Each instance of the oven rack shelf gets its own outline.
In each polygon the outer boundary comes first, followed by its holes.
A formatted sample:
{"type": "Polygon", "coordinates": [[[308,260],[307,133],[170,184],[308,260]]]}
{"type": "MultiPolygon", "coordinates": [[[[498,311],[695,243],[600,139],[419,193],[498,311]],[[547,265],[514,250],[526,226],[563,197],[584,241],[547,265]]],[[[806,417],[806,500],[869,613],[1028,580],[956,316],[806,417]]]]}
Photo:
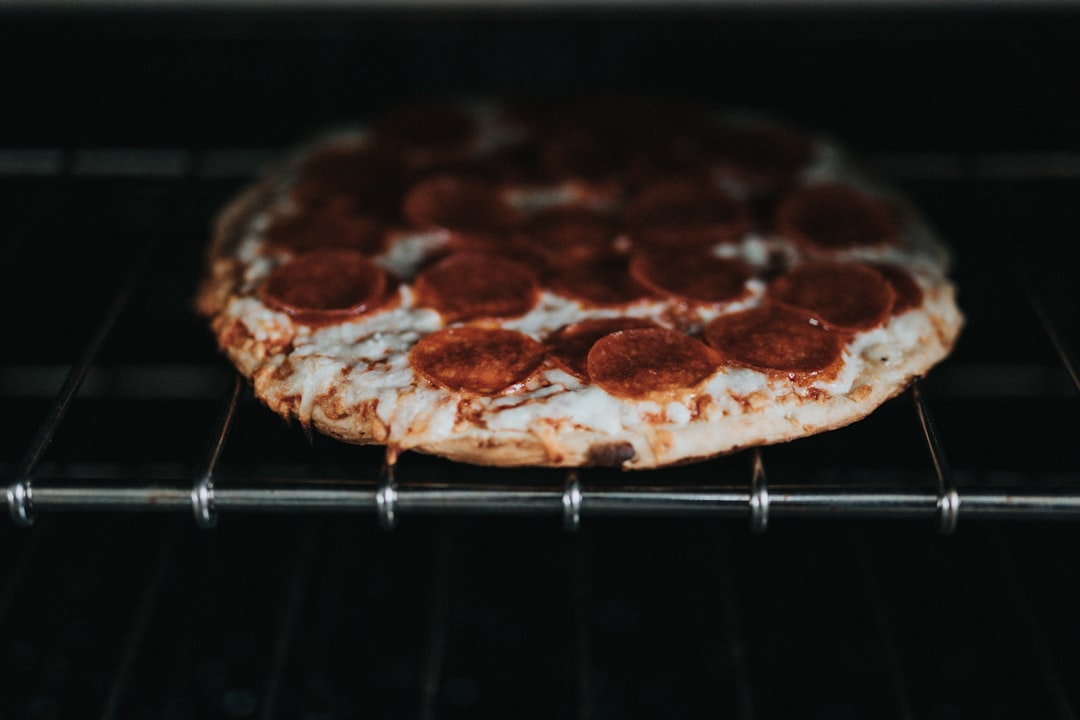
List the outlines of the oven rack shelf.
{"type": "MultiPolygon", "coordinates": [[[[192,476],[174,468],[146,474],[136,464],[111,473],[66,465],[57,472],[41,461],[85,381],[98,367],[99,354],[145,278],[158,237],[151,237],[117,286],[117,290],[51,402],[34,438],[3,479],[9,512],[16,524],[31,525],[36,513],[59,511],[192,512],[199,526],[214,526],[219,514],[237,512],[337,512],[374,513],[383,527],[392,528],[403,515],[465,513],[483,515],[514,514],[560,516],[566,529],[577,529],[584,517],[612,515],[695,516],[742,519],[756,532],[764,532],[773,518],[888,518],[929,520],[943,533],[952,533],[961,517],[975,519],[1080,519],[1080,469],[1070,463],[1065,482],[993,483],[991,487],[956,482],[921,381],[908,390],[928,463],[912,483],[862,482],[855,470],[842,485],[830,481],[768,484],[768,450],[746,451],[750,467],[742,473],[718,470],[715,480],[689,482],[675,469],[653,484],[597,482],[591,470],[569,472],[547,483],[474,482],[467,467],[457,468],[452,483],[369,463],[347,476],[306,476],[303,470],[275,480],[273,472],[237,483],[219,461],[247,383],[237,376],[221,402],[224,407],[198,472],[192,476]]],[[[0,175],[38,177],[43,183],[114,182],[127,178],[159,187],[171,199],[214,179],[248,177],[262,154],[224,151],[197,156],[182,151],[86,151],[71,153],[45,151],[0,153],[0,175]]],[[[1032,156],[1024,163],[1011,156],[988,156],[973,164],[950,155],[879,157],[879,163],[901,178],[960,184],[974,180],[1027,182],[1035,178],[1070,182],[1080,177],[1078,157],[1069,155],[1032,156]]],[[[1071,352],[1073,336],[1064,339],[1035,293],[1027,292],[1028,315],[1058,357],[1053,394],[1073,403],[1080,384],[1071,352]]],[[[966,380],[969,389],[984,380],[966,380]]]]}
{"type": "MultiPolygon", "coordinates": [[[[21,472],[7,488],[8,511],[17,525],[32,526],[37,512],[67,511],[192,512],[199,527],[214,527],[221,513],[375,513],[382,528],[394,529],[402,515],[448,514],[561,516],[565,530],[578,530],[584,516],[688,516],[745,519],[753,532],[764,532],[772,518],[884,518],[929,520],[945,535],[954,531],[960,518],[1080,520],[1080,489],[967,489],[961,494],[954,481],[919,380],[908,389],[933,467],[937,490],[852,483],[843,485],[824,483],[768,485],[762,449],[749,449],[750,466],[746,482],[634,484],[591,483],[588,469],[567,471],[561,484],[513,484],[470,481],[467,470],[460,470],[454,482],[400,479],[394,467],[371,468],[354,478],[262,478],[256,482],[218,481],[219,461],[247,383],[236,375],[201,470],[191,479],[166,470],[154,480],[82,471],[74,477],[32,477],[29,470],[45,448],[31,447],[21,472]]],[[[69,400],[61,393],[49,418],[58,423],[69,400]]],[[[69,375],[68,393],[76,389],[79,366],[69,375]]],[[[55,429],[44,426],[37,443],[46,442],[55,429]]]]}
{"type": "Polygon", "coordinates": [[[395,528],[401,515],[424,514],[530,515],[562,517],[565,529],[577,530],[584,516],[700,516],[747,519],[755,532],[763,532],[773,519],[829,518],[834,519],[886,518],[935,520],[942,532],[952,532],[961,515],[966,519],[1080,519],[1080,493],[1067,491],[1033,493],[974,490],[948,498],[934,493],[853,486],[781,486],[749,488],[735,485],[654,487],[618,486],[591,488],[572,476],[562,488],[547,486],[499,486],[416,482],[403,485],[367,480],[288,480],[229,486],[182,485],[181,480],[130,486],[105,479],[86,478],[74,481],[41,480],[30,485],[16,484],[8,489],[9,508],[19,524],[32,524],[36,512],[71,511],[142,511],[193,512],[200,526],[215,526],[219,513],[244,512],[338,512],[375,513],[384,528],[395,528]]]}

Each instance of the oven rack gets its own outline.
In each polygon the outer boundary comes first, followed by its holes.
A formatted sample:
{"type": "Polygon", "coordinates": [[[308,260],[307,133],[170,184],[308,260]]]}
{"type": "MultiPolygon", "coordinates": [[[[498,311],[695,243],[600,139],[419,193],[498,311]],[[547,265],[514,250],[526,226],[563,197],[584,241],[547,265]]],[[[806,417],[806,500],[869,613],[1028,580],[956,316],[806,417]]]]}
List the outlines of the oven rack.
{"type": "MultiPolygon", "coordinates": [[[[754,532],[764,532],[774,518],[889,518],[930,520],[945,535],[954,531],[961,515],[973,519],[1080,519],[1080,482],[1072,482],[1077,468],[1069,468],[1069,483],[1038,487],[958,487],[922,381],[915,381],[907,392],[928,460],[927,483],[905,484],[814,482],[770,485],[767,480],[767,448],[745,451],[750,467],[737,479],[718,472],[715,482],[686,482],[669,471],[656,483],[594,482],[593,470],[569,471],[546,483],[474,482],[467,467],[457,468],[452,482],[405,475],[398,468],[370,463],[348,477],[262,477],[256,481],[235,482],[222,472],[221,458],[247,384],[237,375],[221,402],[223,407],[197,473],[189,477],[171,467],[148,476],[131,469],[116,472],[74,468],[58,474],[40,471],[45,453],[116,324],[145,276],[156,238],[151,239],[125,275],[104,314],[53,399],[35,435],[5,484],[9,512],[16,525],[32,526],[36,513],[58,511],[148,511],[191,512],[200,527],[212,527],[221,513],[328,512],[374,513],[383,528],[394,528],[403,514],[560,515],[567,531],[579,528],[583,515],[698,516],[744,519],[754,532]]],[[[208,178],[248,177],[271,153],[255,151],[215,151],[199,154],[181,150],[118,150],[70,152],[44,149],[0,151],[0,175],[58,178],[138,178],[171,183],[177,193],[208,178]]],[[[960,156],[936,155],[879,156],[876,163],[896,176],[951,182],[972,179],[1071,179],[1080,178],[1080,155],[1045,154],[960,156]]],[[[1073,386],[1080,391],[1080,383],[1069,346],[1034,292],[1027,292],[1028,304],[1073,386]]]]}
{"type": "MultiPolygon", "coordinates": [[[[653,485],[589,485],[589,469],[567,471],[562,485],[472,483],[463,469],[454,483],[398,480],[393,466],[369,469],[360,478],[264,479],[258,482],[233,483],[217,481],[218,463],[247,382],[235,376],[201,471],[194,478],[168,477],[152,481],[124,480],[86,473],[74,479],[33,478],[28,465],[7,488],[8,511],[17,525],[30,526],[39,511],[135,511],[192,512],[199,527],[214,527],[221,512],[267,513],[284,512],[374,513],[385,530],[396,527],[401,515],[466,513],[484,515],[511,514],[561,516],[565,530],[578,530],[584,515],[695,516],[747,519],[753,532],[764,533],[771,518],[891,518],[932,520],[945,535],[955,531],[960,515],[974,519],[1080,519],[1080,491],[1068,489],[1034,491],[966,490],[962,495],[954,481],[920,382],[916,381],[909,390],[937,483],[937,491],[833,484],[768,485],[762,449],[749,450],[750,466],[745,484],[685,485],[669,482],[653,485]]],[[[61,419],[68,398],[59,397],[50,418],[61,419]]],[[[43,447],[33,446],[27,457],[39,457],[43,447]]],[[[56,428],[46,428],[38,440],[39,445],[56,428]]]]}

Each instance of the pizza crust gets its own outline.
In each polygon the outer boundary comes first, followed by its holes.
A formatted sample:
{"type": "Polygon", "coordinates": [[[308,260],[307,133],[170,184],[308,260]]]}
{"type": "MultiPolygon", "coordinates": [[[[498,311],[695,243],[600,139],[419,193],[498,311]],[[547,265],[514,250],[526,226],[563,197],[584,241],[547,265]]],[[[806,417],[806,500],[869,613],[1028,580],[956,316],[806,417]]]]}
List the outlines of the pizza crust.
{"type": "MultiPolygon", "coordinates": [[[[900,262],[913,273],[925,296],[922,306],[889,319],[885,326],[856,335],[844,349],[844,368],[836,378],[796,379],[735,367],[722,367],[698,386],[659,398],[619,399],[573,377],[548,360],[523,388],[506,395],[478,396],[437,387],[410,368],[407,352],[421,337],[446,325],[435,311],[417,306],[408,281],[402,284],[393,303],[379,311],[327,327],[307,327],[258,300],[256,289],[278,261],[260,254],[260,236],[270,210],[285,203],[294,165],[285,165],[240,195],[219,214],[207,257],[207,269],[197,292],[196,307],[207,318],[223,352],[253,385],[256,396],[279,415],[348,443],[387,445],[389,457],[407,449],[480,465],[569,467],[600,466],[645,469],[705,459],[753,446],[783,442],[837,428],[861,419],[949,355],[964,322],[947,276],[948,252],[905,200],[885,188],[877,188],[900,208],[907,247],[845,253],[861,260],[900,262]]],[[[582,318],[628,314],[671,323],[671,309],[651,300],[615,310],[591,308],[545,291],[539,306],[525,316],[498,323],[537,338],[582,318]]],[[[399,244],[419,259],[436,240],[415,230],[399,244]]],[[[771,248],[771,238],[751,235],[738,250],[753,256],[771,248]]],[[[826,166],[816,171],[830,177],[846,177],[846,166],[826,166]]],[[[762,302],[760,286],[748,298],[721,312],[762,302]]],[[[835,164],[840,152],[826,145],[817,154],[835,164]]],[[[700,328],[714,311],[698,311],[690,326],[700,328]]],[[[384,264],[398,268],[410,259],[384,257],[384,264]]]]}

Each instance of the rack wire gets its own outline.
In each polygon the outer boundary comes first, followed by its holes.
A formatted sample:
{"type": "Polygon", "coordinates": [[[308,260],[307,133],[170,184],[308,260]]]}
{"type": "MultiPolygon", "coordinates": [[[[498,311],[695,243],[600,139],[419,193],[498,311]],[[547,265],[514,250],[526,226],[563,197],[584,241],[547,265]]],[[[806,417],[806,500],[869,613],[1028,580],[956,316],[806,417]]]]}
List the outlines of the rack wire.
{"type": "MultiPolygon", "coordinates": [[[[169,467],[152,477],[139,476],[139,468],[101,473],[71,465],[57,478],[42,470],[42,460],[75,397],[96,368],[101,350],[139,284],[145,282],[151,241],[127,273],[51,401],[48,410],[6,483],[9,514],[17,525],[31,525],[37,513],[61,511],[148,511],[191,512],[200,527],[214,527],[221,512],[374,512],[382,528],[396,528],[402,516],[417,514],[521,514],[560,517],[566,530],[577,530],[585,517],[621,515],[742,518],[759,534],[774,520],[789,518],[920,518],[934,521],[940,533],[954,532],[961,517],[1005,519],[1080,519],[1080,463],[1065,470],[1065,482],[1023,487],[958,487],[946,450],[949,444],[934,419],[932,392],[918,379],[907,392],[925,449],[931,483],[810,482],[771,484],[767,481],[769,448],[746,451],[749,468],[735,478],[728,463],[705,483],[696,472],[692,483],[676,472],[656,476],[656,482],[595,482],[591,470],[570,471],[559,479],[524,485],[518,480],[476,482],[466,467],[457,468],[451,482],[406,475],[396,467],[368,463],[346,476],[260,477],[251,482],[232,479],[222,458],[241,403],[247,398],[246,384],[238,375],[227,387],[205,451],[193,476],[169,467]]],[[[52,178],[132,178],[173,183],[176,196],[200,182],[248,176],[269,153],[245,151],[91,151],[71,153],[48,149],[0,152],[0,175],[52,178]]],[[[903,158],[879,158],[880,164],[910,178],[962,178],[962,167],[994,179],[1010,166],[1027,175],[1039,170],[1053,178],[1080,176],[1080,166],[1051,155],[1043,168],[1037,158],[918,156],[903,158]]],[[[1031,317],[1053,349],[1060,367],[1046,371],[1055,378],[1064,374],[1080,392],[1070,346],[1040,298],[1029,286],[1026,296],[1031,317]]],[[[18,379],[5,382],[5,387],[18,386],[18,379]]]]}

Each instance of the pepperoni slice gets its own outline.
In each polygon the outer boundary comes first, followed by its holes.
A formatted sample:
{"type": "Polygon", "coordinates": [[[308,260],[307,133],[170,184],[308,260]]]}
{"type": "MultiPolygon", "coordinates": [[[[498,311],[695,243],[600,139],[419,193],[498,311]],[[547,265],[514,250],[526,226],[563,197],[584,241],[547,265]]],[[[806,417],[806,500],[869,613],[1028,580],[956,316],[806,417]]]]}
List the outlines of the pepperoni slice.
{"type": "Polygon", "coordinates": [[[306,323],[323,323],[343,321],[374,310],[385,302],[389,283],[387,273],[372,261],[353,251],[340,249],[323,249],[295,256],[274,270],[260,288],[260,298],[268,305],[306,323]]]}
{"type": "Polygon", "coordinates": [[[778,232],[812,247],[828,250],[837,250],[897,243],[901,234],[898,223],[886,204],[880,200],[847,186],[834,183],[824,183],[799,189],[787,195],[776,210],[775,224],[778,232]]]}
{"type": "Polygon", "coordinates": [[[414,288],[419,304],[436,309],[448,323],[483,317],[515,317],[527,313],[539,300],[540,291],[538,278],[528,267],[498,255],[470,252],[451,254],[422,271],[415,279],[414,288]]]}
{"type": "Polygon", "coordinates": [[[446,230],[453,240],[456,236],[468,245],[478,239],[491,240],[517,220],[516,214],[510,206],[503,202],[496,188],[480,179],[456,175],[440,175],[423,181],[411,188],[404,199],[402,213],[407,222],[418,228],[436,228],[446,230]]]}
{"type": "Polygon", "coordinates": [[[556,207],[538,213],[519,231],[519,237],[522,242],[534,248],[556,264],[567,264],[580,262],[599,255],[610,254],[619,232],[618,226],[612,218],[584,208],[572,207],[556,207]]]}
{"type": "Polygon", "coordinates": [[[703,169],[693,139],[704,115],[702,110],[688,104],[637,97],[604,95],[590,98],[561,107],[553,120],[539,126],[545,129],[540,156],[542,165],[550,176],[557,179],[578,179],[593,184],[633,187],[645,179],[660,174],[703,169]]]}
{"type": "Polygon", "coordinates": [[[671,394],[692,388],[708,378],[718,367],[718,360],[714,352],[704,344],[678,331],[661,328],[623,330],[605,336],[594,343],[588,355],[587,372],[592,381],[612,395],[633,399],[641,399],[659,393],[671,394]]]}
{"type": "Polygon", "coordinates": [[[872,267],[882,274],[891,286],[896,296],[891,311],[892,315],[898,315],[921,306],[923,299],[923,291],[911,274],[904,269],[896,265],[886,264],[874,264],[872,267]]]}
{"type": "Polygon", "coordinates": [[[609,334],[622,330],[660,327],[656,323],[644,318],[622,317],[596,318],[584,320],[562,328],[549,337],[545,343],[548,353],[561,368],[582,380],[589,380],[587,361],[589,352],[596,341],[609,334]]]}
{"type": "Polygon", "coordinates": [[[273,217],[264,234],[264,242],[272,249],[300,253],[321,248],[347,248],[369,255],[376,255],[386,250],[387,246],[384,223],[372,216],[353,214],[349,198],[341,197],[320,206],[293,214],[279,214],[273,217]]]}
{"type": "Polygon", "coordinates": [[[554,268],[547,284],[552,291],[577,300],[588,306],[599,307],[610,307],[630,304],[652,296],[653,292],[631,275],[626,257],[614,254],[606,254],[580,262],[560,264],[554,268]]]}
{"type": "Polygon", "coordinates": [[[647,253],[636,255],[630,262],[630,273],[632,277],[658,294],[692,303],[720,305],[745,297],[749,292],[746,284],[754,275],[753,269],[745,262],[737,259],[717,257],[706,253],[688,253],[670,256],[647,253]]]}
{"type": "Polygon", "coordinates": [[[744,311],[720,316],[707,325],[704,332],[706,343],[719,352],[724,362],[769,373],[783,373],[793,376],[810,377],[837,371],[842,358],[843,336],[812,325],[803,318],[773,306],[764,306],[744,311]]]}
{"type": "Polygon", "coordinates": [[[805,316],[829,329],[854,331],[871,329],[883,323],[890,313],[896,294],[882,274],[869,266],[857,263],[841,263],[815,262],[801,265],[774,280],[766,289],[766,298],[770,301],[800,311],[805,316]]]}
{"type": "Polygon", "coordinates": [[[400,169],[392,154],[363,146],[343,144],[323,148],[304,161],[299,170],[297,179],[291,189],[292,198],[302,207],[317,207],[329,201],[353,213],[376,216],[389,219],[396,215],[401,191],[400,169]]]}
{"type": "Polygon", "coordinates": [[[544,357],[543,346],[523,333],[504,329],[462,326],[442,329],[422,338],[412,350],[409,357],[412,367],[434,384],[453,391],[489,395],[495,395],[514,388],[527,380],[540,365],[544,357]]]}
{"type": "Polygon", "coordinates": [[[678,178],[652,182],[645,186],[631,201],[626,211],[627,219],[634,231],[635,237],[651,245],[683,248],[687,246],[707,246],[741,237],[750,228],[751,214],[746,206],[698,178],[678,178]]]}

